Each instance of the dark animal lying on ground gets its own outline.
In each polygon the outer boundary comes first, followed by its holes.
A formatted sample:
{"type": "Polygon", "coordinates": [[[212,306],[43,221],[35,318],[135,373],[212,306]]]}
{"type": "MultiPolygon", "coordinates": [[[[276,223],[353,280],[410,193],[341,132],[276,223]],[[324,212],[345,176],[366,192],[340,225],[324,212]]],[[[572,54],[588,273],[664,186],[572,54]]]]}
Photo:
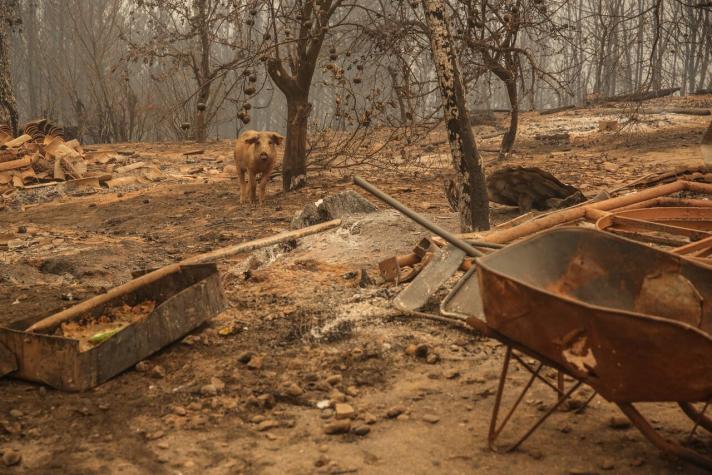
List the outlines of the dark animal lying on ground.
{"type": "MultiPolygon", "coordinates": [[[[527,212],[532,209],[543,210],[570,206],[585,201],[586,197],[575,187],[563,183],[551,174],[537,167],[518,167],[508,167],[497,170],[487,177],[487,191],[489,200],[496,203],[512,206],[518,206],[522,212],[527,212]]],[[[445,191],[452,208],[457,211],[458,194],[454,181],[449,177],[445,182],[445,191]]]]}

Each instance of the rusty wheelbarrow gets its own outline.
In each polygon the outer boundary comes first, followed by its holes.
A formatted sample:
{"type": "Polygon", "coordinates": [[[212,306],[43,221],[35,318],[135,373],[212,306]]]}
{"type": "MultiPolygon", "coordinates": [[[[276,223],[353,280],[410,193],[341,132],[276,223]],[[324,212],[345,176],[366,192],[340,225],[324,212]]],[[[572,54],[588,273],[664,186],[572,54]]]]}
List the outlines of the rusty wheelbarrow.
{"type": "MultiPolygon", "coordinates": [[[[694,422],[694,431],[699,425],[712,433],[712,420],[703,413],[712,397],[712,267],[603,232],[578,228],[561,228],[544,232],[485,256],[475,249],[419,217],[417,221],[477,258],[477,265],[466,274],[443,302],[441,308],[445,315],[466,318],[469,324],[483,333],[504,343],[507,348],[492,415],[489,434],[490,447],[496,450],[495,441],[534,381],[539,378],[559,393],[558,402],[507,451],[517,448],[566,400],[583,384],[587,384],[607,400],[616,404],[646,438],[659,448],[705,468],[712,469],[712,458],[661,437],[633,405],[637,402],[677,402],[694,422]],[[498,417],[508,369],[513,357],[533,374],[499,427],[498,417]],[[542,366],[549,366],[577,381],[567,392],[542,377],[542,366]],[[514,350],[540,361],[536,368],[526,363],[514,350]],[[705,403],[704,409],[698,410],[692,403],[705,403]]],[[[388,202],[406,214],[414,213],[396,202],[388,202]]]]}

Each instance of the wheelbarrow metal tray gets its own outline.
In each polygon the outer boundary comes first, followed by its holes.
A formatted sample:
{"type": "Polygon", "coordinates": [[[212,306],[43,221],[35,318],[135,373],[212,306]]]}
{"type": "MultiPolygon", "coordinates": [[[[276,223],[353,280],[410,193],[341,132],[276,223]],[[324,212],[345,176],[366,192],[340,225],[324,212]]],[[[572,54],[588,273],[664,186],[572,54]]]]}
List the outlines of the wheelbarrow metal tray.
{"type": "Polygon", "coordinates": [[[80,351],[79,340],[46,334],[22,331],[43,317],[22,320],[0,329],[0,348],[5,347],[7,353],[14,355],[17,369],[11,376],[26,380],[43,383],[59,389],[70,391],[83,391],[99,385],[169,344],[179,339],[212,317],[223,311],[226,307],[217,269],[214,264],[180,266],[180,270],[139,288],[135,291],[94,308],[88,313],[93,316],[100,316],[104,309],[124,304],[134,305],[147,300],[156,300],[156,308],[144,318],[129,325],[102,343],[86,351],[80,351]]]}
{"type": "Polygon", "coordinates": [[[573,375],[590,385],[609,401],[618,402],[651,401],[705,401],[712,397],[712,267],[602,232],[577,228],[562,228],[542,233],[480,259],[477,275],[487,327],[526,348],[564,367],[573,375]]]}

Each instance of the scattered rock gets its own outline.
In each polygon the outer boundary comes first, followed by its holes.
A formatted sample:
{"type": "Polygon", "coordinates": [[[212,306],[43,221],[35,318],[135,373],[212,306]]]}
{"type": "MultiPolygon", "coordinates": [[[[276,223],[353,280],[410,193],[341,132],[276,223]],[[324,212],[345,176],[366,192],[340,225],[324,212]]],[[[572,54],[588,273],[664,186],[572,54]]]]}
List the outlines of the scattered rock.
{"type": "Polygon", "coordinates": [[[431,414],[427,414],[422,417],[422,420],[429,423],[434,424],[439,423],[440,419],[437,415],[431,414]]]}
{"type": "Polygon", "coordinates": [[[631,426],[630,420],[623,416],[614,416],[609,419],[609,427],[618,430],[624,430],[630,428],[631,426]]]}
{"type": "Polygon", "coordinates": [[[245,351],[241,353],[240,353],[237,358],[240,363],[244,364],[248,364],[253,356],[254,356],[254,353],[249,351],[245,351]]]}
{"type": "Polygon", "coordinates": [[[264,408],[269,409],[273,408],[276,404],[276,400],[274,396],[271,394],[263,394],[259,396],[258,395],[257,400],[259,405],[264,408]]]}
{"type": "Polygon", "coordinates": [[[328,400],[323,400],[319,401],[316,403],[316,407],[319,409],[325,409],[331,406],[331,401],[327,399],[328,400]]]}
{"type": "Polygon", "coordinates": [[[258,424],[268,419],[265,416],[261,415],[255,415],[249,420],[253,423],[258,424]]]}
{"type": "Polygon", "coordinates": [[[135,365],[135,369],[140,372],[148,372],[151,368],[150,364],[146,361],[140,361],[135,365]]]}
{"type": "Polygon", "coordinates": [[[566,401],[565,406],[566,410],[573,411],[577,411],[583,408],[586,402],[586,401],[576,398],[571,398],[566,401]]]}
{"type": "Polygon", "coordinates": [[[330,376],[326,379],[327,383],[333,386],[340,384],[342,381],[342,375],[338,374],[335,374],[330,376]]]}
{"type": "Polygon", "coordinates": [[[18,434],[22,432],[22,425],[18,422],[0,421],[0,426],[3,430],[9,434],[13,435],[14,434],[18,434]]]}
{"type": "Polygon", "coordinates": [[[406,409],[402,406],[400,405],[399,405],[391,407],[387,412],[386,415],[389,418],[395,418],[404,413],[406,409]]]}
{"type": "Polygon", "coordinates": [[[329,435],[341,434],[349,432],[351,428],[351,422],[348,418],[344,420],[336,420],[328,424],[324,428],[324,432],[329,435]]]}
{"type": "Polygon", "coordinates": [[[287,385],[285,389],[285,393],[289,396],[294,397],[298,397],[302,395],[303,395],[304,391],[303,390],[298,384],[294,383],[291,383],[287,385]]]}
{"type": "Polygon", "coordinates": [[[332,401],[337,402],[346,402],[346,395],[336,389],[335,389],[330,393],[330,397],[332,401]]]}
{"type": "Polygon", "coordinates": [[[359,391],[357,387],[355,386],[348,386],[345,390],[345,392],[348,396],[355,397],[359,395],[359,391]]]}
{"type": "Polygon", "coordinates": [[[615,173],[620,167],[617,165],[611,162],[604,162],[603,165],[604,170],[611,173],[615,173]]]}
{"type": "Polygon", "coordinates": [[[322,467],[329,463],[330,459],[325,455],[324,454],[320,454],[318,458],[315,460],[314,465],[316,467],[322,467]]]}
{"type": "Polygon", "coordinates": [[[415,347],[414,351],[414,355],[419,358],[425,358],[427,357],[429,353],[429,349],[428,345],[424,344],[420,344],[415,347]]]}
{"type": "Polygon", "coordinates": [[[18,419],[24,416],[23,412],[17,409],[13,409],[9,411],[9,415],[14,418],[18,419]]]}
{"type": "Polygon", "coordinates": [[[645,462],[646,461],[642,458],[635,458],[630,462],[630,466],[634,467],[638,467],[642,466],[645,462]]]}
{"type": "Polygon", "coordinates": [[[253,354],[247,363],[247,367],[250,369],[254,370],[258,370],[262,368],[264,359],[262,356],[254,355],[253,354]]]}
{"type": "Polygon", "coordinates": [[[352,419],[355,415],[354,409],[351,405],[343,403],[337,403],[335,406],[335,415],[336,419],[352,419]]]}
{"type": "Polygon", "coordinates": [[[440,358],[438,354],[434,353],[429,353],[426,358],[426,363],[431,364],[435,364],[439,362],[440,360],[440,358]]]}
{"type": "Polygon", "coordinates": [[[210,384],[212,384],[219,391],[221,391],[225,389],[225,383],[220,379],[216,377],[212,377],[210,380],[210,384]]]}
{"type": "Polygon", "coordinates": [[[565,434],[567,434],[571,432],[572,431],[572,427],[571,426],[567,424],[564,424],[559,427],[559,431],[565,434]]]}
{"type": "Polygon", "coordinates": [[[173,413],[179,416],[186,416],[187,414],[187,409],[181,406],[175,406],[173,409],[173,413]]]}
{"type": "Polygon", "coordinates": [[[375,424],[378,420],[376,416],[372,414],[368,413],[366,413],[361,416],[363,420],[366,424],[371,425],[375,424]]]}
{"type": "Polygon", "coordinates": [[[22,460],[22,454],[15,450],[8,450],[3,452],[2,457],[3,464],[7,466],[11,466],[18,465],[22,460]]]}
{"type": "Polygon", "coordinates": [[[354,427],[352,431],[355,435],[363,436],[367,435],[370,431],[370,427],[367,425],[359,425],[355,427],[354,427]]]}
{"type": "Polygon", "coordinates": [[[410,416],[409,416],[406,414],[401,414],[395,418],[397,419],[395,420],[402,421],[406,421],[410,420],[410,416]]]}
{"type": "Polygon", "coordinates": [[[204,395],[205,396],[214,396],[218,394],[218,389],[212,384],[206,384],[200,388],[200,393],[204,395]]]}
{"type": "Polygon", "coordinates": [[[455,369],[452,369],[445,372],[445,377],[448,379],[455,379],[459,377],[460,376],[460,372],[459,371],[455,369]]]}
{"type": "Polygon", "coordinates": [[[164,368],[160,365],[156,365],[151,369],[150,374],[153,378],[159,379],[163,378],[166,376],[166,372],[164,368]]]}
{"type": "Polygon", "coordinates": [[[279,426],[279,423],[276,421],[271,419],[267,419],[259,423],[256,429],[261,432],[264,431],[274,428],[279,426]]]}

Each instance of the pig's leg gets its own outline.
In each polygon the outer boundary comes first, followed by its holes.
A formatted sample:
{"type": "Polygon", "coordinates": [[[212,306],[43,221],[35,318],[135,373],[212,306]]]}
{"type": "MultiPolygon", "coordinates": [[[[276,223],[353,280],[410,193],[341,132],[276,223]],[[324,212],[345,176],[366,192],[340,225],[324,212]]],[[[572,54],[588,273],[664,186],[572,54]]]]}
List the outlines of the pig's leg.
{"type": "Polygon", "coordinates": [[[265,195],[266,187],[267,183],[269,180],[270,173],[266,172],[263,172],[260,178],[259,189],[259,202],[262,207],[264,204],[265,195]]]}
{"type": "Polygon", "coordinates": [[[248,170],[248,180],[250,203],[255,203],[256,199],[256,174],[253,170],[248,170]]]}
{"type": "Polygon", "coordinates": [[[246,195],[247,189],[245,185],[245,170],[244,170],[238,165],[238,180],[240,192],[240,202],[241,204],[245,202],[246,195]]]}

